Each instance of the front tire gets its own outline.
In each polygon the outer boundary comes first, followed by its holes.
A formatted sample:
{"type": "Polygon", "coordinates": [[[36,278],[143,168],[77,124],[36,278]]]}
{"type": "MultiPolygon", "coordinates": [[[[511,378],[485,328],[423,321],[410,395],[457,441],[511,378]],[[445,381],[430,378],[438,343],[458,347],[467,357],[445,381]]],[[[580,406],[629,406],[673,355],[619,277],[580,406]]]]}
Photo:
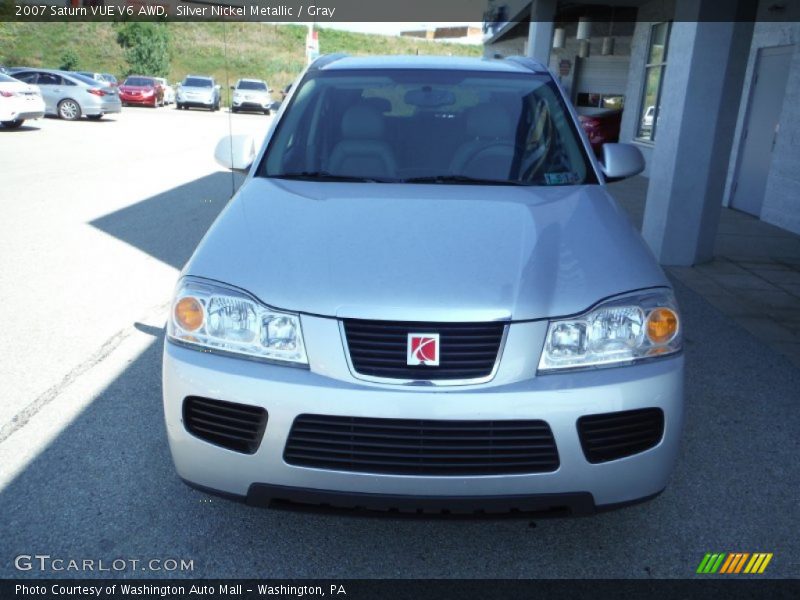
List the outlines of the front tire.
{"type": "Polygon", "coordinates": [[[24,119],[16,119],[18,120],[7,121],[3,121],[2,124],[5,128],[10,129],[16,129],[22,126],[23,122],[24,124],[24,119]]]}
{"type": "Polygon", "coordinates": [[[78,103],[71,99],[65,99],[60,102],[57,107],[59,118],[69,121],[74,121],[80,119],[81,115],[81,109],[78,103]]]}

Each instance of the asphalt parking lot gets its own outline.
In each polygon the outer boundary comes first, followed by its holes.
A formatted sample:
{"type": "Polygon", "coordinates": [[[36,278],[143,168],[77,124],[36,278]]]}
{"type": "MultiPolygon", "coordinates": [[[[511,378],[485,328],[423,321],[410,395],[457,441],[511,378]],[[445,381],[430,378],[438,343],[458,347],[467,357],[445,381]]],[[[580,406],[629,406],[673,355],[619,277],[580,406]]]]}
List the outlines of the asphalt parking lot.
{"type": "Polygon", "coordinates": [[[207,496],[184,486],[173,471],[164,429],[160,393],[160,357],[166,308],[177,274],[237,183],[213,162],[214,143],[229,130],[263,136],[271,122],[264,116],[164,109],[129,108],[100,122],[43,120],[15,132],[0,130],[0,161],[4,172],[0,196],[0,304],[3,308],[0,377],[3,383],[0,419],[0,577],[86,576],[83,572],[18,571],[13,562],[19,554],[44,554],[65,559],[193,560],[192,572],[122,571],[116,576],[269,577],[511,577],[692,577],[705,552],[773,552],[766,577],[800,577],[800,511],[799,370],[682,285],[675,283],[686,322],[687,410],[683,450],[667,491],[650,503],[582,519],[490,518],[456,519],[350,515],[258,509],[207,496]]]}

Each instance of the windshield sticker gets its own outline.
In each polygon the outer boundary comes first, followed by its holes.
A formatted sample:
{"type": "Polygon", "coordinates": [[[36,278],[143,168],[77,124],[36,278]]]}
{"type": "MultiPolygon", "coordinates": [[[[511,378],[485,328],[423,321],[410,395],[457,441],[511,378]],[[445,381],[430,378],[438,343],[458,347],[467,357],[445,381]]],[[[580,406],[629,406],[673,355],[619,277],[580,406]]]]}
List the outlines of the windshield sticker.
{"type": "Polygon", "coordinates": [[[571,172],[555,173],[544,173],[545,180],[548,185],[559,185],[572,184],[577,182],[581,179],[578,174],[570,171],[571,172]]]}

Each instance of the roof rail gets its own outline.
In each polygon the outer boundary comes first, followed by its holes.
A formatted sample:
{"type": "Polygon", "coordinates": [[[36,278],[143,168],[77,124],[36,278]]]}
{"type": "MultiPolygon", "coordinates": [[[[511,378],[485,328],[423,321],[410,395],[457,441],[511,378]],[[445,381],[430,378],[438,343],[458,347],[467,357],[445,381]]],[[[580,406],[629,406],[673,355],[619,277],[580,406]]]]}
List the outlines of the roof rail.
{"type": "Polygon", "coordinates": [[[330,64],[336,61],[349,56],[348,54],[344,53],[333,53],[321,56],[315,60],[309,67],[309,71],[317,70],[321,69],[330,64]]]}
{"type": "Polygon", "coordinates": [[[537,61],[532,58],[524,56],[510,56],[503,59],[516,64],[536,73],[547,73],[547,68],[538,61],[537,61]]]}

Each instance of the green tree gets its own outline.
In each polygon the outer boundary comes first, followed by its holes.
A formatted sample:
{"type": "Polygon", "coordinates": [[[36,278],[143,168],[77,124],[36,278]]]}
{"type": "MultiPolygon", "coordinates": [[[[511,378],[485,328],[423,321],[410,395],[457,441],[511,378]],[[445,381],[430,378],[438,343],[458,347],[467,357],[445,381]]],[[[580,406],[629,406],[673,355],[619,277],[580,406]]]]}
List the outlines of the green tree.
{"type": "Polygon", "coordinates": [[[75,52],[75,51],[71,49],[67,49],[60,57],[60,64],[59,69],[61,70],[72,71],[77,69],[79,62],[79,58],[75,52]]]}
{"type": "Polygon", "coordinates": [[[117,27],[117,43],[124,49],[125,59],[128,64],[125,75],[136,73],[153,76],[165,77],[169,75],[170,61],[170,46],[169,31],[166,24],[162,23],[140,22],[130,22],[122,24],[117,27]]]}

